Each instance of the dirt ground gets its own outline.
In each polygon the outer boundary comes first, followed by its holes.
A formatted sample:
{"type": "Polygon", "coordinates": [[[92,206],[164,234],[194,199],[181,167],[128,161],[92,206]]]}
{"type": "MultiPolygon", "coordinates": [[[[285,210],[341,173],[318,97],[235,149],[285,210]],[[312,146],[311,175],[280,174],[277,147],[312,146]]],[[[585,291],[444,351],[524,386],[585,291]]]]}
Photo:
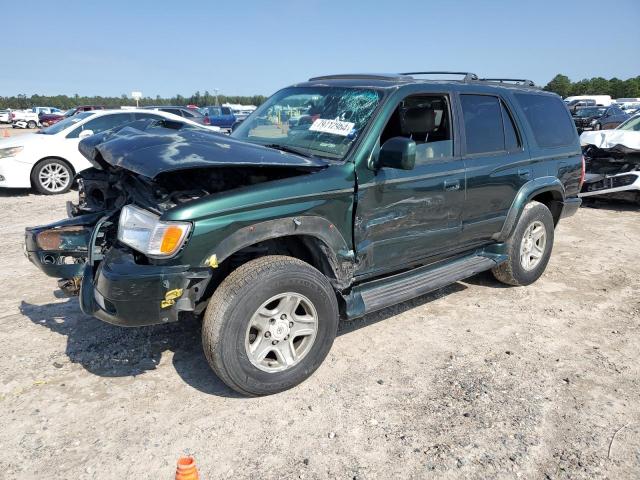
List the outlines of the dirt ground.
{"type": "Polygon", "coordinates": [[[583,209],[560,224],[550,265],[542,280],[527,288],[506,288],[485,274],[342,326],[330,355],[314,376],[296,389],[271,397],[251,399],[238,397],[218,380],[209,369],[201,349],[198,320],[141,329],[122,329],[82,315],[77,300],[55,296],[56,281],[39,273],[22,254],[23,227],[63,218],[65,201],[75,199],[75,191],[55,198],[0,190],[0,237],[4,241],[0,274],[0,479],[170,479],[180,454],[194,454],[203,479],[317,479],[429,478],[622,479],[640,478],[640,265],[638,259],[640,208],[618,204],[583,209]]]}

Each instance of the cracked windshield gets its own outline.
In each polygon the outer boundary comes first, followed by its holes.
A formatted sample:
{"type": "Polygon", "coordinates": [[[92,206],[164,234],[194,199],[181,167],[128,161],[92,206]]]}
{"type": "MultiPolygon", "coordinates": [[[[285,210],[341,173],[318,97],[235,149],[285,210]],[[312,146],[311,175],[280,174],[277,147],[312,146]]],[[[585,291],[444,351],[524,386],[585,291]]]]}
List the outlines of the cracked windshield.
{"type": "Polygon", "coordinates": [[[246,140],[273,148],[309,156],[315,156],[341,160],[346,154],[351,144],[363,130],[382,97],[382,92],[370,89],[335,88],[325,87],[295,87],[285,89],[274,95],[264,104],[231,135],[235,138],[246,140]]]}

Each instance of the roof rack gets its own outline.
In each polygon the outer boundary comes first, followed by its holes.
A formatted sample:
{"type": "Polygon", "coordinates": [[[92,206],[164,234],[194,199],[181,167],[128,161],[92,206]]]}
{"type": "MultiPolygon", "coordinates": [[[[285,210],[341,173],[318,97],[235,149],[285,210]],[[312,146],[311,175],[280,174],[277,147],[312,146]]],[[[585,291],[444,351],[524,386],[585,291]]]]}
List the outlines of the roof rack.
{"type": "Polygon", "coordinates": [[[508,83],[506,82],[525,85],[531,87],[536,87],[535,83],[532,80],[526,79],[500,78],[480,78],[479,81],[493,82],[502,83],[508,83]]]}
{"type": "Polygon", "coordinates": [[[336,74],[334,75],[328,75],[309,78],[308,82],[309,81],[328,80],[351,79],[385,80],[391,81],[394,80],[400,80],[406,78],[401,74],[336,74]]]}
{"type": "Polygon", "coordinates": [[[478,76],[476,74],[469,72],[444,71],[443,71],[423,71],[419,72],[406,72],[399,74],[404,76],[423,75],[459,75],[464,76],[463,81],[468,82],[478,80],[478,76]]]}

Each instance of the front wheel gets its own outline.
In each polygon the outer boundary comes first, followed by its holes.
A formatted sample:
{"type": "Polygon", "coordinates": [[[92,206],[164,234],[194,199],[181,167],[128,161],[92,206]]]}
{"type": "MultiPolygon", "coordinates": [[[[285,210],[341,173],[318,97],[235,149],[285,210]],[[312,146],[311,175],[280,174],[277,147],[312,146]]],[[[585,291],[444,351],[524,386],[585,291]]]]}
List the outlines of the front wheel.
{"type": "Polygon", "coordinates": [[[203,347],[208,363],[221,380],[231,388],[245,395],[269,395],[286,390],[304,381],[318,368],[328,353],[336,336],[339,312],[335,293],[326,277],[310,265],[300,260],[285,256],[266,256],[248,262],[231,273],[221,284],[210,299],[203,321],[202,332],[203,347]]]}
{"type": "Polygon", "coordinates": [[[554,240],[554,224],[552,214],[544,204],[536,201],[531,201],[526,205],[519,221],[510,238],[506,241],[508,260],[491,270],[495,278],[504,283],[515,286],[528,285],[534,282],[544,273],[551,254],[554,240]]]}

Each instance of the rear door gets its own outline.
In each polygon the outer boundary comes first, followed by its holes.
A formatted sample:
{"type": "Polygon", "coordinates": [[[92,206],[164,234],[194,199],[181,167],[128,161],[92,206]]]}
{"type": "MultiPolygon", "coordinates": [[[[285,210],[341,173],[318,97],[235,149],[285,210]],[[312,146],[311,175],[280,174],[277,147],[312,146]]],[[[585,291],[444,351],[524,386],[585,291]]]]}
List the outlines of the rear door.
{"type": "Polygon", "coordinates": [[[466,91],[458,96],[458,103],[465,139],[462,145],[466,168],[466,198],[462,216],[462,229],[461,242],[468,246],[490,242],[493,234],[500,231],[515,197],[522,185],[540,173],[538,168],[532,163],[524,144],[522,133],[518,127],[512,106],[508,104],[506,99],[498,94],[466,91]]]}

